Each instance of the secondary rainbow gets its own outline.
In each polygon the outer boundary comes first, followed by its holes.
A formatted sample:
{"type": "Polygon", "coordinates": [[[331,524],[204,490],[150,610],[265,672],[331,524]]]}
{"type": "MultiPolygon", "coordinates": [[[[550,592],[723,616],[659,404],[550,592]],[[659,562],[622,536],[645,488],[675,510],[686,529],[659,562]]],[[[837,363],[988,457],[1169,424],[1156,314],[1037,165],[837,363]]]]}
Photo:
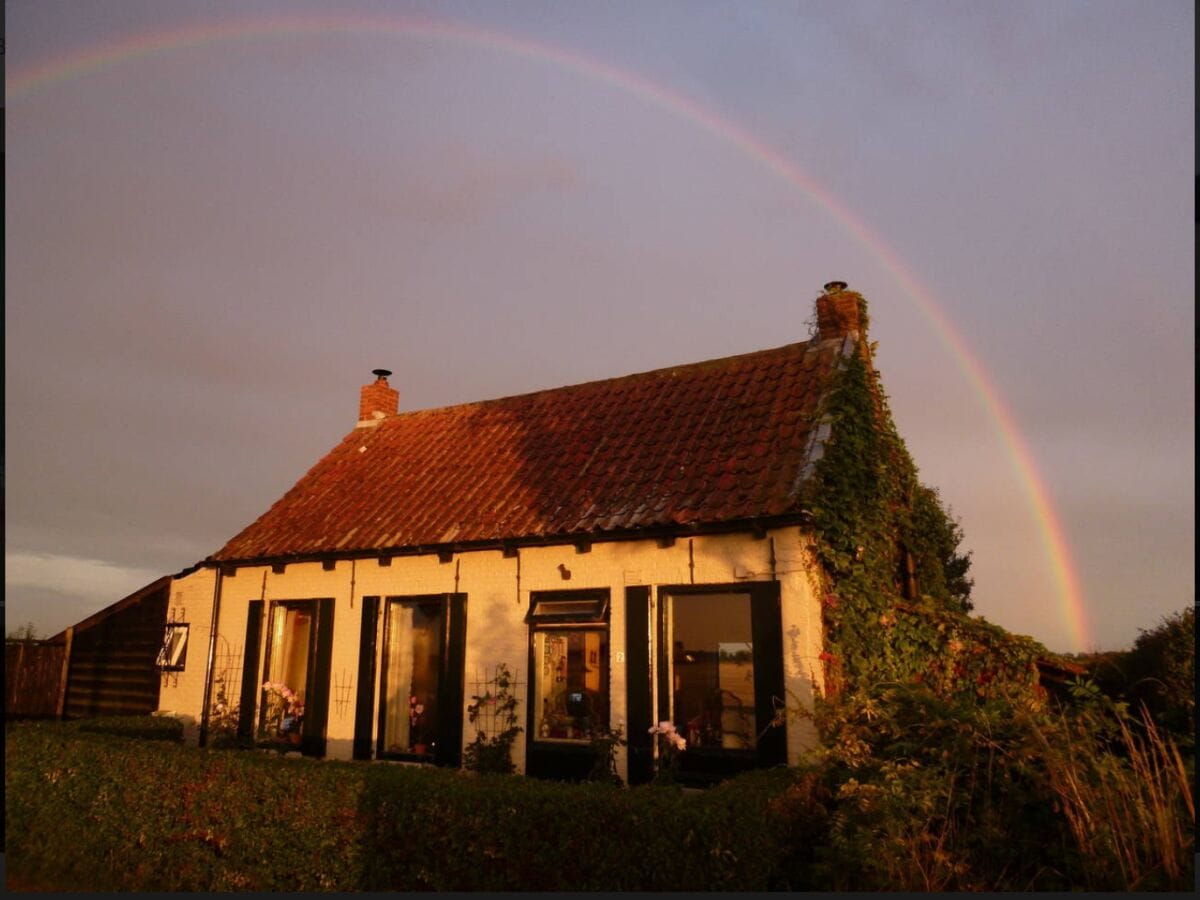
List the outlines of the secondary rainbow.
{"type": "Polygon", "coordinates": [[[1049,492],[1012,415],[970,351],[965,339],[943,314],[928,291],[887,243],[784,155],[738,125],[669,88],[581,54],[498,31],[469,28],[454,22],[408,18],[288,16],[263,19],[242,19],[214,25],[200,24],[133,35],[97,48],[81,50],[13,74],[7,83],[6,99],[15,101],[39,88],[101,68],[158,53],[217,42],[339,33],[456,42],[558,65],[610,85],[695,124],[733,146],[766,169],[817,201],[845,231],[876,255],[903,290],[927,318],[995,422],[1037,523],[1060,597],[1062,617],[1078,650],[1090,647],[1090,632],[1083,596],[1062,525],[1052,505],[1049,492]]]}

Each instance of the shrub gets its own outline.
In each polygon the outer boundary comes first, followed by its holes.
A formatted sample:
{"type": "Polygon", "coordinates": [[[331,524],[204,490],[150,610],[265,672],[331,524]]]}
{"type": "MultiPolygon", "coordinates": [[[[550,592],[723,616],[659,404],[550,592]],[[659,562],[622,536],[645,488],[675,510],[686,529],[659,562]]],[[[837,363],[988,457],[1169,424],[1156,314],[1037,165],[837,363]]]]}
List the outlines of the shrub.
{"type": "Polygon", "coordinates": [[[917,685],[888,685],[874,692],[862,691],[821,707],[816,715],[828,748],[821,756],[821,776],[833,796],[828,844],[817,848],[813,878],[827,890],[1063,890],[1084,887],[1094,890],[1179,889],[1192,886],[1195,815],[1189,781],[1178,753],[1149,720],[1131,720],[1120,706],[1098,700],[1052,714],[1020,694],[982,698],[941,697],[917,685]]]}
{"type": "Polygon", "coordinates": [[[517,737],[524,730],[518,724],[516,710],[519,700],[511,693],[512,677],[505,663],[499,663],[483,695],[472,695],[472,703],[467,706],[469,722],[476,727],[476,738],[464,748],[464,767],[469,770],[482,773],[511,774],[516,770],[510,753],[517,737]]]}
{"type": "Polygon", "coordinates": [[[78,732],[106,734],[143,740],[181,742],[184,735],[184,727],[182,721],[170,716],[119,716],[77,720],[72,725],[78,732]]]}
{"type": "Polygon", "coordinates": [[[1159,724],[1177,737],[1193,742],[1195,733],[1195,701],[1196,691],[1195,668],[1195,607],[1188,607],[1172,616],[1164,618],[1159,625],[1148,631],[1141,631],[1126,659],[1126,673],[1129,680],[1128,695],[1132,701],[1144,703],[1159,724]]]}
{"type": "Polygon", "coordinates": [[[701,794],[650,786],[622,790],[610,784],[566,784],[410,766],[290,759],[257,752],[217,753],[190,746],[130,740],[53,723],[7,726],[6,797],[8,872],[22,883],[62,890],[660,890],[749,890],[804,884],[804,875],[786,870],[797,857],[786,841],[821,818],[808,814],[793,770],[753,773],[701,794]]]}

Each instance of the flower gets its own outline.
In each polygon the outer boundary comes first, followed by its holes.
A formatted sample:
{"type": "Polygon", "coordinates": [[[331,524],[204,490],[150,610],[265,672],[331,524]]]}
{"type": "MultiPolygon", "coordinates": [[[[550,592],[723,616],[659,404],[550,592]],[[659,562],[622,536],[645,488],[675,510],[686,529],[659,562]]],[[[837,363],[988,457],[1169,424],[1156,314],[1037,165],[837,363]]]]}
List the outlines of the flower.
{"type": "Polygon", "coordinates": [[[678,733],[673,723],[665,720],[650,728],[648,733],[662,735],[666,742],[680,752],[686,750],[687,741],[678,733]]]}
{"type": "Polygon", "coordinates": [[[304,715],[304,701],[283,682],[263,682],[262,688],[267,694],[267,719],[280,733],[299,732],[299,719],[304,715]]]}
{"type": "Polygon", "coordinates": [[[414,694],[410,696],[409,704],[410,706],[410,724],[415,729],[419,724],[422,716],[425,711],[425,706],[420,702],[418,696],[414,694]]]}

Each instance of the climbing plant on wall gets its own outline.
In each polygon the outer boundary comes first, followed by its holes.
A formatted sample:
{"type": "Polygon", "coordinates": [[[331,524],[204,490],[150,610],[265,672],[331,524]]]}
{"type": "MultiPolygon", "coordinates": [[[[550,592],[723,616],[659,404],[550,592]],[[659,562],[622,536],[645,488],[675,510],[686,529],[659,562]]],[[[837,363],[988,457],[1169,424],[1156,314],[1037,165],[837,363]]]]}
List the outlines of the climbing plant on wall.
{"type": "Polygon", "coordinates": [[[1017,636],[971,615],[970,554],[960,550],[963,531],[943,507],[937,491],[919,482],[915,464],[896,430],[865,341],[866,303],[859,298],[863,329],[854,353],[848,354],[832,377],[820,415],[831,427],[808,488],[817,552],[825,577],[823,608],[827,692],[878,684],[924,682],[945,695],[969,690],[982,696],[1011,681],[1028,687],[1035,677],[1035,659],[1047,651],[1031,639],[1017,636]]]}

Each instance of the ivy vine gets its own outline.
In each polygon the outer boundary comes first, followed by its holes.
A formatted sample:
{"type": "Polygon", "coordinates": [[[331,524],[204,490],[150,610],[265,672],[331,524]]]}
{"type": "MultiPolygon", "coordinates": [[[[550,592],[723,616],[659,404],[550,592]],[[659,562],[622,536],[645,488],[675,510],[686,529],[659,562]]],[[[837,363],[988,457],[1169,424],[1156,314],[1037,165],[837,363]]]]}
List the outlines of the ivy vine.
{"type": "MultiPolygon", "coordinates": [[[[925,683],[944,696],[969,691],[984,697],[1001,685],[1035,683],[1037,657],[1049,655],[1041,644],[971,616],[970,553],[960,550],[964,532],[945,509],[936,489],[920,484],[915,465],[895,427],[864,337],[831,377],[820,415],[831,427],[806,497],[813,519],[817,557],[824,574],[823,622],[826,640],[825,671],[828,694],[886,683],[925,683]]],[[[861,301],[861,321],[865,322],[865,302],[861,301]]]]}

